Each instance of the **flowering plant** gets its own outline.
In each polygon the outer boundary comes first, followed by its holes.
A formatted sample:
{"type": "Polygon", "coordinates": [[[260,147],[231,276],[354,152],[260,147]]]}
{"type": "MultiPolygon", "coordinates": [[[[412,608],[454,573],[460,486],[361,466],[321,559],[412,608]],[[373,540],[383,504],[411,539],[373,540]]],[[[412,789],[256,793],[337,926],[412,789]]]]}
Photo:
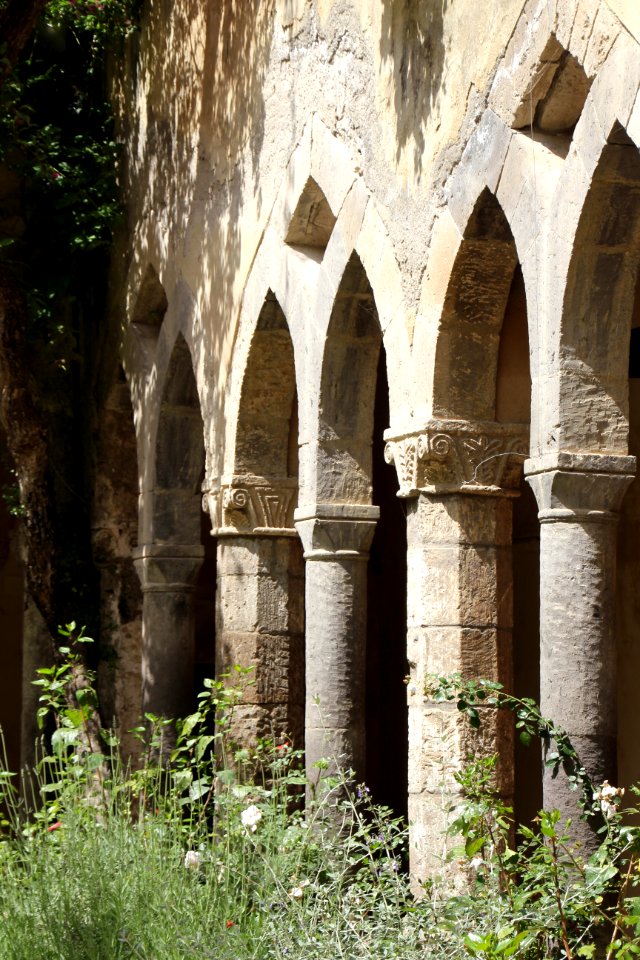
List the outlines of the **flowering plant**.
{"type": "Polygon", "coordinates": [[[255,833],[262,816],[261,810],[254,803],[241,812],[241,821],[243,826],[250,832],[255,833]]]}

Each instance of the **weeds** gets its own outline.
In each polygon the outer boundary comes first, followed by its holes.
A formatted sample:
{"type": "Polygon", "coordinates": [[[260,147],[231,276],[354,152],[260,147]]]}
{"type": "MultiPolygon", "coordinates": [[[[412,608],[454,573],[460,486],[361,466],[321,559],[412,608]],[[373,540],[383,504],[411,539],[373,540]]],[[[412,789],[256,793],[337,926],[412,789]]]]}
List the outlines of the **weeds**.
{"type": "MultiPolygon", "coordinates": [[[[0,960],[175,960],[323,960],[327,957],[454,960],[459,958],[544,960],[548,958],[626,960],[640,956],[640,899],[633,894],[639,880],[639,831],[619,808],[621,792],[607,783],[588,795],[586,815],[597,810],[604,821],[599,850],[584,861],[556,812],[540,812],[536,825],[514,829],[512,811],[492,791],[494,759],[475,759],[457,777],[463,795],[453,810],[451,831],[459,840],[444,873],[458,877],[453,889],[434,876],[419,899],[411,894],[407,872],[407,830],[389,811],[372,804],[367,788],[344,775],[323,778],[308,802],[301,755],[284,736],[239,749],[228,741],[233,711],[247,678],[241,672],[206,684],[195,713],[178,723],[167,739],[167,721],[147,715],[136,732],[142,741],[142,761],[133,769],[122,761],[117,736],[103,733],[103,750],[89,750],[83,731],[96,703],[90,674],[69,697],[76,643],[87,639],[71,625],[66,629],[63,665],[40,674],[41,722],[53,729],[35,771],[21,780],[1,766],[0,797],[3,813],[0,840],[0,960]],[[175,744],[168,760],[166,742],[175,744]]],[[[501,690],[478,681],[470,687],[455,678],[439,678],[432,693],[457,702],[474,724],[481,721],[479,705],[520,710],[521,730],[533,736],[552,729],[532,703],[507,704],[501,690]]],[[[582,770],[577,759],[568,756],[570,773],[582,770]]]]}

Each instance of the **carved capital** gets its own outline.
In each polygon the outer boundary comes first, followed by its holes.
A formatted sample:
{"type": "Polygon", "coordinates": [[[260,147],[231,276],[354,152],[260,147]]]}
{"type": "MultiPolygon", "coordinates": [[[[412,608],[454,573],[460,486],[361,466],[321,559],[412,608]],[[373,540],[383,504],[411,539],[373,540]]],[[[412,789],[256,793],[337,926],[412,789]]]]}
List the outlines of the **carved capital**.
{"type": "Polygon", "coordinates": [[[295,512],[295,524],[303,545],[305,560],[367,560],[369,550],[379,515],[379,508],[375,506],[323,503],[301,508],[295,512]]]}
{"type": "Polygon", "coordinates": [[[528,429],[525,425],[458,421],[433,420],[428,422],[422,429],[398,435],[387,432],[386,461],[396,465],[400,487],[398,497],[413,497],[420,492],[443,493],[465,492],[488,495],[505,494],[515,491],[519,483],[522,463],[528,454],[528,429]]]}
{"type": "Polygon", "coordinates": [[[148,544],[136,549],[133,555],[134,565],[140,581],[143,593],[189,593],[195,590],[196,579],[204,558],[204,547],[199,544],[192,545],[148,544]]]}
{"type": "Polygon", "coordinates": [[[232,536],[245,535],[296,536],[293,524],[293,512],[296,504],[298,484],[296,478],[264,478],[252,476],[235,476],[228,478],[223,478],[219,485],[203,492],[203,509],[211,515],[213,536],[232,536]]]}
{"type": "Polygon", "coordinates": [[[635,475],[636,462],[634,457],[626,456],[582,454],[559,452],[533,460],[528,460],[525,465],[526,477],[534,492],[538,503],[540,521],[544,523],[561,522],[615,522],[625,494],[635,475]]]}

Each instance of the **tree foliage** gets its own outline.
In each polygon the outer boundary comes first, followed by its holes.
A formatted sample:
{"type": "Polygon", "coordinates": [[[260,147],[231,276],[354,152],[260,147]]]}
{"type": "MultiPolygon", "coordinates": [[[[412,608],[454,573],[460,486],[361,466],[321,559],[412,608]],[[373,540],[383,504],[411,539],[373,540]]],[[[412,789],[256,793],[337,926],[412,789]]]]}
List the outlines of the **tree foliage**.
{"type": "Polygon", "coordinates": [[[91,581],[90,533],[92,438],[95,427],[94,399],[102,349],[109,335],[105,307],[110,244],[120,213],[117,178],[118,156],[105,81],[105,58],[124,43],[135,22],[135,0],[0,0],[0,35],[3,39],[0,73],[0,419],[17,483],[19,507],[24,523],[28,590],[53,634],[57,624],[96,608],[91,581]]]}

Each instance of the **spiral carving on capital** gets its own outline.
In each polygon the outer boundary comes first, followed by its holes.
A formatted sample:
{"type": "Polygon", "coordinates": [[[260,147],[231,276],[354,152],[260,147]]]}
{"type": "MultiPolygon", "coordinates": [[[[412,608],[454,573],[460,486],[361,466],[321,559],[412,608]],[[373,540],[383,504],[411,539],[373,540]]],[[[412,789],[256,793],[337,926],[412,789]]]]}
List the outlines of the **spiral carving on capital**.
{"type": "Polygon", "coordinates": [[[385,448],[385,459],[397,467],[399,486],[398,497],[414,496],[420,491],[444,491],[492,492],[499,489],[508,490],[518,486],[522,473],[522,464],[528,453],[528,432],[524,426],[507,424],[476,424],[460,421],[435,421],[419,432],[390,440],[385,448]]]}
{"type": "Polygon", "coordinates": [[[424,459],[429,456],[436,460],[443,461],[451,455],[452,441],[451,437],[443,433],[439,433],[431,435],[427,434],[419,438],[419,447],[422,451],[419,459],[424,459]]]}
{"type": "Polygon", "coordinates": [[[266,478],[241,476],[221,481],[219,490],[215,494],[207,493],[203,499],[203,507],[211,513],[213,530],[217,535],[248,534],[254,532],[260,534],[295,534],[293,523],[293,512],[297,499],[297,480],[293,478],[266,478]]]}
{"type": "Polygon", "coordinates": [[[229,487],[222,490],[222,502],[223,510],[229,513],[237,511],[243,512],[247,509],[249,501],[249,494],[247,490],[242,488],[229,487]]]}

